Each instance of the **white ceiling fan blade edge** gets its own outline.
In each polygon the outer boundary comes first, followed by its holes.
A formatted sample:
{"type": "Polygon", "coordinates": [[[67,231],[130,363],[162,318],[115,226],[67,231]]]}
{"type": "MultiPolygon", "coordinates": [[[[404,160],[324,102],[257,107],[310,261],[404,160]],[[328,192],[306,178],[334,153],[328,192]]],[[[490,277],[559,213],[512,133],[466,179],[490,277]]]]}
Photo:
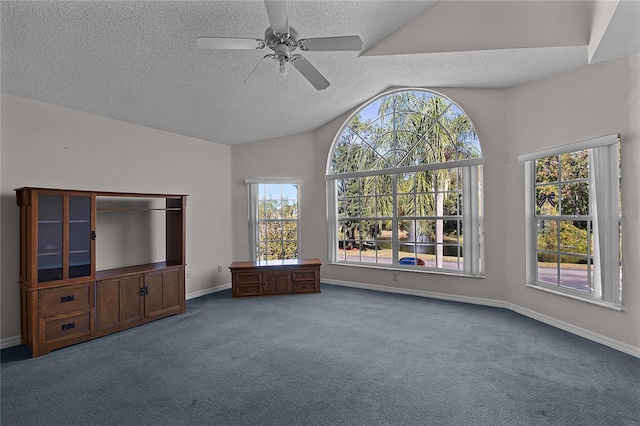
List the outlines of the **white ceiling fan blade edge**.
{"type": "Polygon", "coordinates": [[[330,84],[328,80],[312,65],[305,58],[300,55],[295,55],[291,57],[291,62],[296,69],[318,90],[323,90],[327,88],[330,84]]]}
{"type": "Polygon", "coordinates": [[[264,0],[267,13],[271,28],[275,33],[282,34],[289,34],[289,27],[287,6],[287,2],[283,0],[264,0]]]}
{"type": "Polygon", "coordinates": [[[265,47],[264,41],[257,39],[225,37],[197,37],[196,42],[197,48],[210,50],[215,49],[246,49],[250,50],[261,49],[265,47]]]}
{"type": "Polygon", "coordinates": [[[363,43],[359,36],[355,35],[353,36],[323,37],[317,38],[302,39],[298,42],[302,50],[313,51],[359,51],[362,49],[363,43]]]}

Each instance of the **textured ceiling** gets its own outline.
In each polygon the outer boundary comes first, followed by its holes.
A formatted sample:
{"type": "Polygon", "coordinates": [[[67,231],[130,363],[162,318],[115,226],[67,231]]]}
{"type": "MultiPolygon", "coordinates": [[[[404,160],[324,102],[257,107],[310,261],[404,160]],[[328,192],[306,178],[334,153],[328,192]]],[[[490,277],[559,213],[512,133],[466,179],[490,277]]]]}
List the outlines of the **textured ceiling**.
{"type": "MultiPolygon", "coordinates": [[[[195,41],[198,36],[263,38],[268,21],[263,1],[67,1],[1,1],[1,92],[215,142],[234,144],[266,139],[313,130],[391,86],[505,88],[587,65],[587,54],[592,10],[589,2],[517,2],[528,7],[499,7],[509,2],[488,2],[485,16],[476,10],[460,21],[465,2],[437,3],[426,1],[289,1],[289,23],[305,38],[358,34],[364,43],[362,56],[356,52],[304,52],[305,57],[332,83],[328,89],[318,92],[293,68],[285,78],[278,75],[276,66],[271,76],[259,87],[247,86],[242,82],[267,51],[204,51],[196,48],[195,41]],[[440,39],[448,51],[425,50],[424,46],[437,46],[440,39]],[[535,34],[534,29],[548,27],[545,38],[535,34]],[[552,5],[546,10],[534,5],[541,3],[552,5]]],[[[611,49],[620,47],[616,39],[630,34],[618,26],[615,33],[602,38],[611,49]]],[[[627,26],[637,25],[640,20],[626,15],[617,19],[627,26]]],[[[633,44],[614,55],[624,55],[637,48],[633,44]]],[[[600,51],[598,56],[607,58],[607,53],[600,51]]]]}

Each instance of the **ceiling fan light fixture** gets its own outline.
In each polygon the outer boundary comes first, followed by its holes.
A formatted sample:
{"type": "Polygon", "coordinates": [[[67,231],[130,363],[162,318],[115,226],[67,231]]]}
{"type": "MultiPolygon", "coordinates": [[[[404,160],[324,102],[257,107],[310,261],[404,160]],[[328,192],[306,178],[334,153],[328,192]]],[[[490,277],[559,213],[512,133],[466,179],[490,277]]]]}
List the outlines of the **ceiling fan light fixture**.
{"type": "Polygon", "coordinates": [[[286,77],[287,73],[287,70],[285,65],[286,61],[282,59],[281,59],[279,63],[279,72],[280,76],[285,77],[286,77]]]}

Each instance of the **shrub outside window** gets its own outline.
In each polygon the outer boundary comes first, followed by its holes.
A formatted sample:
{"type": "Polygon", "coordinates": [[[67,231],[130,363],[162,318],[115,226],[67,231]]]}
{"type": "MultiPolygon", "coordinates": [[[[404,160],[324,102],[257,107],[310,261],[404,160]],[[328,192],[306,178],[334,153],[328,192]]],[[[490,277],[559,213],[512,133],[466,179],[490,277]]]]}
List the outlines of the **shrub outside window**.
{"type": "Polygon", "coordinates": [[[478,138],[470,119],[456,103],[441,95],[421,88],[388,92],[371,100],[350,117],[336,137],[328,160],[327,171],[328,211],[330,247],[329,258],[331,262],[365,266],[482,275],[482,252],[481,153],[478,138]]]}

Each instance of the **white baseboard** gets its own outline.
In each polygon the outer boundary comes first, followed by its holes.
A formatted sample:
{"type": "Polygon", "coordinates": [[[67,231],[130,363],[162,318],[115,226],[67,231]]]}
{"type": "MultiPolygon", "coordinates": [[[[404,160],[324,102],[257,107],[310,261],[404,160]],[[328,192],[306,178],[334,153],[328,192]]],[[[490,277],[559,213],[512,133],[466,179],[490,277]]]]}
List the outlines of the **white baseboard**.
{"type": "Polygon", "coordinates": [[[231,288],[231,283],[227,283],[229,284],[225,284],[218,286],[206,289],[193,292],[186,294],[186,300],[187,300],[199,297],[218,292],[226,290],[231,288]]]}
{"type": "Polygon", "coordinates": [[[460,296],[442,293],[432,292],[421,290],[417,290],[378,285],[359,283],[328,279],[322,278],[322,283],[332,284],[342,286],[366,289],[370,290],[426,297],[457,302],[476,304],[486,306],[503,308],[507,307],[505,302],[491,299],[478,298],[466,296],[460,296]]]}
{"type": "Polygon", "coordinates": [[[505,308],[544,323],[587,339],[604,345],[636,357],[640,359],[640,348],[635,347],[608,337],[556,319],[539,313],[529,309],[514,304],[508,303],[505,308]]]}
{"type": "Polygon", "coordinates": [[[21,337],[22,336],[18,335],[17,336],[7,337],[9,338],[0,339],[0,349],[3,349],[22,344],[21,343],[21,337]]]}
{"type": "Polygon", "coordinates": [[[518,305],[498,300],[453,295],[419,290],[406,289],[386,286],[343,281],[328,279],[322,279],[322,283],[386,292],[426,297],[458,302],[475,304],[492,307],[504,308],[544,323],[587,339],[604,345],[638,358],[640,358],[640,348],[635,347],[627,344],[556,319],[536,312],[518,305]]]}

